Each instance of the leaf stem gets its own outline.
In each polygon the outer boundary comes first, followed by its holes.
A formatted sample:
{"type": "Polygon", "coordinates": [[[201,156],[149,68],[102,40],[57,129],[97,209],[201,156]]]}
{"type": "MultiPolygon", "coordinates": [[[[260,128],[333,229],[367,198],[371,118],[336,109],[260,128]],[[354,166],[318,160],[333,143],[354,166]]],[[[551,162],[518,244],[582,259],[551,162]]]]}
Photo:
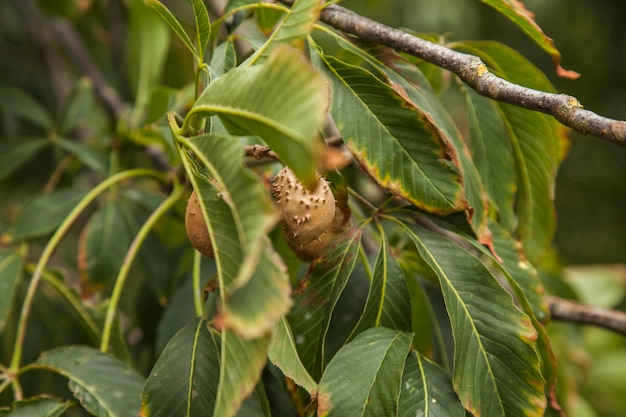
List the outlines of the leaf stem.
{"type": "Polygon", "coordinates": [[[101,352],[106,353],[109,347],[112,329],[115,315],[130,268],[148,234],[152,229],[158,220],[171,208],[177,203],[183,194],[185,188],[177,181],[175,181],[173,191],[151,214],[138,232],[131,244],[127,252],[123,263],[117,276],[109,304],[107,310],[100,348],[101,352]]]}
{"type": "Polygon", "coordinates": [[[118,173],[108,178],[99,184],[84,197],[64,220],[50,239],[43,251],[37,263],[23,302],[19,320],[17,327],[16,336],[11,361],[9,368],[9,372],[13,374],[17,372],[20,366],[22,356],[27,324],[29,319],[37,287],[47,264],[61,240],[79,216],[99,195],[110,187],[122,181],[135,177],[145,176],[154,177],[165,182],[165,176],[160,172],[148,169],[134,169],[118,173]]]}
{"type": "Polygon", "coordinates": [[[193,281],[193,295],[195,311],[198,318],[204,317],[205,311],[204,304],[202,298],[202,289],[200,283],[201,273],[201,254],[196,250],[194,254],[193,273],[192,277],[193,281]]]}

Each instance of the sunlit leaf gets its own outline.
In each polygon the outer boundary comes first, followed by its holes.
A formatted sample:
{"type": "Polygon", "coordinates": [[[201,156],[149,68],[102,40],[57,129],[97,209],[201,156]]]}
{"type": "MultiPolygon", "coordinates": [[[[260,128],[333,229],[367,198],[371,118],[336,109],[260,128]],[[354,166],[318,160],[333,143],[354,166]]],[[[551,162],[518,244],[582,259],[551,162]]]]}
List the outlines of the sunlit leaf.
{"type": "Polygon", "coordinates": [[[47,397],[33,397],[27,399],[13,402],[10,410],[0,409],[0,416],[13,417],[60,417],[70,407],[70,403],[47,397]]]}
{"type": "Polygon", "coordinates": [[[409,233],[423,258],[438,276],[452,327],[455,342],[453,384],[458,395],[466,408],[476,415],[502,416],[507,415],[542,415],[546,407],[546,398],[544,394],[544,381],[540,368],[541,364],[535,348],[538,335],[529,317],[516,308],[511,297],[498,282],[494,275],[474,255],[442,236],[419,226],[411,226],[409,233]]]}
{"type": "Polygon", "coordinates": [[[308,373],[298,355],[295,341],[288,321],[283,317],[277,324],[274,330],[268,352],[270,361],[280,369],[283,373],[297,384],[305,389],[309,394],[313,395],[317,390],[317,384],[308,373]]]}
{"type": "Polygon", "coordinates": [[[70,388],[74,395],[91,414],[100,417],[122,417],[132,415],[139,415],[141,396],[144,380],[138,373],[112,357],[92,348],[80,346],[67,346],[44,353],[38,361],[28,366],[28,369],[43,369],[68,377],[70,388]]]}
{"type": "Polygon", "coordinates": [[[361,228],[353,228],[329,245],[326,251],[326,255],[316,262],[294,294],[294,305],[289,313],[288,317],[293,333],[298,351],[303,364],[312,377],[317,380],[321,375],[324,365],[324,353],[326,338],[332,315],[338,300],[345,287],[356,262],[362,230],[361,228]]]}
{"type": "Polygon", "coordinates": [[[142,399],[141,412],[143,416],[157,417],[188,416],[210,416],[213,410],[217,393],[220,372],[219,359],[220,355],[219,342],[209,330],[205,319],[197,319],[189,323],[176,334],[169,342],[152,369],[144,387],[142,399]]]}
{"type": "Polygon", "coordinates": [[[15,292],[22,272],[23,264],[21,257],[17,254],[12,252],[0,252],[0,334],[4,327],[12,305],[15,292]]]}
{"type": "Polygon", "coordinates": [[[523,2],[516,0],[479,0],[483,3],[487,4],[505,16],[516,25],[524,32],[539,46],[551,56],[557,68],[557,74],[565,78],[574,79],[578,78],[580,74],[570,70],[563,69],[560,64],[562,58],[561,54],[555,46],[553,40],[544,33],[535,20],[535,14],[526,9],[523,2]]]}
{"type": "Polygon", "coordinates": [[[458,176],[445,161],[445,150],[438,132],[424,116],[388,85],[382,82],[367,70],[342,62],[331,56],[322,56],[331,79],[332,94],[331,113],[349,149],[362,166],[385,188],[425,210],[442,214],[463,210],[465,203],[458,176]]]}
{"type": "Polygon", "coordinates": [[[318,131],[324,122],[329,98],[329,93],[326,81],[304,58],[301,53],[285,45],[280,45],[263,64],[242,68],[235,68],[208,85],[188,115],[188,119],[194,116],[203,116],[218,115],[231,134],[258,135],[272,148],[285,164],[289,165],[301,181],[310,188],[316,184],[315,167],[315,151],[318,131]]]}
{"type": "Polygon", "coordinates": [[[411,345],[412,334],[396,331],[382,327],[367,330],[343,347],[331,360],[321,378],[317,398],[319,416],[397,416],[403,368],[411,345]]]}
{"type": "Polygon", "coordinates": [[[39,152],[51,143],[45,139],[3,139],[0,143],[0,181],[4,180],[30,160],[39,152]]]}
{"type": "Polygon", "coordinates": [[[402,417],[465,417],[465,410],[454,392],[451,379],[444,371],[417,352],[413,351],[408,356],[403,374],[402,385],[397,416],[402,417]]]}
{"type": "Polygon", "coordinates": [[[36,197],[28,203],[21,209],[20,214],[16,221],[11,225],[6,234],[14,241],[43,236],[54,231],[77,204],[86,195],[85,191],[75,188],[69,189],[58,189],[48,194],[43,194],[36,197]]]}

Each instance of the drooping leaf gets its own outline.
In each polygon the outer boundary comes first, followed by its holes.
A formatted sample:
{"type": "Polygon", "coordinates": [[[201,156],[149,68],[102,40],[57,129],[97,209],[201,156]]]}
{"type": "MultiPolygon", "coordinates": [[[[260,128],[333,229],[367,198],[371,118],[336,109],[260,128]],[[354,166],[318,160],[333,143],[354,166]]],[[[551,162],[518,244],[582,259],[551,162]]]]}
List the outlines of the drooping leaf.
{"type": "Polygon", "coordinates": [[[349,149],[364,169],[374,177],[380,185],[399,196],[408,200],[419,208],[435,213],[443,214],[463,210],[465,203],[458,176],[445,161],[445,150],[439,134],[427,119],[393,89],[366,70],[343,62],[331,56],[322,56],[331,81],[332,93],[331,113],[349,149]]]}
{"type": "Polygon", "coordinates": [[[13,241],[16,241],[43,236],[55,230],[85,195],[85,191],[74,188],[69,189],[58,189],[48,194],[44,194],[36,197],[23,207],[16,221],[10,227],[6,233],[13,241]]]}
{"type": "Polygon", "coordinates": [[[196,27],[196,31],[198,50],[198,55],[202,58],[207,47],[211,33],[211,26],[207,9],[203,0],[193,0],[191,1],[193,8],[196,27]]]}
{"type": "Polygon", "coordinates": [[[11,85],[4,84],[0,84],[0,109],[7,114],[12,115],[29,122],[45,131],[53,130],[55,122],[47,110],[42,106],[40,102],[23,91],[11,85]]]}
{"type": "Polygon", "coordinates": [[[51,143],[45,139],[3,139],[0,143],[0,181],[2,181],[8,177],[35,156],[37,153],[51,143]]]}
{"type": "Polygon", "coordinates": [[[247,397],[252,393],[261,376],[263,368],[267,361],[267,349],[269,342],[269,337],[246,340],[229,331],[222,331],[221,344],[221,360],[220,365],[221,369],[219,387],[213,417],[233,416],[247,397]]]}
{"type": "Polygon", "coordinates": [[[487,4],[505,16],[525,33],[540,47],[551,56],[557,68],[557,74],[562,77],[572,79],[577,79],[580,74],[570,70],[563,69],[560,64],[562,58],[561,54],[555,46],[553,40],[544,33],[535,20],[534,14],[528,10],[522,2],[518,0],[479,0],[483,3],[487,4]]]}
{"type": "Polygon", "coordinates": [[[179,416],[208,416],[212,414],[217,393],[220,371],[219,361],[220,355],[219,342],[210,331],[204,319],[196,319],[187,324],[170,340],[151,371],[143,390],[141,410],[142,415],[151,417],[164,416],[170,417],[179,416]]]}
{"type": "Polygon", "coordinates": [[[254,62],[262,58],[267,58],[275,47],[280,44],[288,44],[301,50],[304,48],[304,41],[307,35],[311,33],[314,25],[318,19],[321,11],[322,2],[318,0],[296,0],[293,4],[284,18],[280,21],[272,34],[259,50],[251,57],[250,62],[254,62]]]}
{"type": "Polygon", "coordinates": [[[408,289],[403,271],[391,252],[388,240],[383,233],[379,252],[374,266],[373,275],[366,304],[362,315],[353,333],[358,334],[371,327],[383,327],[403,331],[411,331],[411,302],[408,289]]]}
{"type": "Polygon", "coordinates": [[[451,379],[443,370],[417,352],[412,351],[407,358],[403,375],[402,384],[397,416],[402,417],[465,417],[465,410],[454,392],[451,379]]]}
{"type": "Polygon", "coordinates": [[[21,257],[17,253],[9,252],[0,252],[0,333],[2,332],[11,308],[13,302],[13,298],[22,272],[23,264],[21,257]]]}
{"type": "Polygon", "coordinates": [[[176,34],[191,53],[195,56],[198,61],[202,61],[201,57],[190,38],[180,23],[164,5],[158,0],[146,0],[148,5],[154,9],[167,24],[176,34]]]}
{"type": "Polygon", "coordinates": [[[517,218],[514,211],[516,190],[517,190],[516,173],[514,169],[515,163],[513,151],[507,131],[497,104],[493,101],[483,97],[470,88],[463,87],[462,91],[465,95],[468,112],[469,134],[469,146],[471,150],[473,159],[492,205],[499,215],[499,223],[506,227],[508,231],[513,231],[517,224],[517,218]]]}
{"type": "Polygon", "coordinates": [[[13,402],[10,410],[0,409],[0,416],[9,417],[60,417],[70,407],[70,403],[47,397],[34,397],[13,402]]]}
{"type": "Polygon", "coordinates": [[[61,139],[60,144],[65,150],[79,158],[88,167],[101,174],[106,175],[108,168],[108,155],[104,152],[99,150],[93,146],[65,139],[61,139]]]}
{"type": "MultiPolygon", "coordinates": [[[[557,168],[567,146],[567,129],[550,116],[502,103],[498,103],[511,144],[515,160],[518,191],[516,209],[519,221],[517,233],[522,243],[525,254],[532,263],[536,263],[549,247],[556,224],[553,204],[554,192],[554,182],[557,168]]],[[[554,88],[545,75],[518,52],[496,42],[461,42],[453,48],[480,56],[494,73],[520,85],[543,91],[554,92],[554,88]]]]}
{"type": "Polygon", "coordinates": [[[320,261],[314,264],[294,294],[294,305],[288,315],[288,319],[291,326],[301,360],[307,370],[315,380],[319,380],[325,363],[324,358],[325,341],[333,311],[352,271],[356,262],[362,232],[362,228],[352,228],[339,238],[330,244],[326,251],[327,256],[322,257],[320,261]]]}
{"type": "Polygon", "coordinates": [[[327,85],[323,76],[307,63],[301,53],[285,45],[279,45],[263,64],[242,68],[236,68],[209,84],[188,115],[187,120],[195,116],[207,117],[214,114],[218,115],[231,134],[259,135],[293,171],[306,186],[313,187],[317,181],[315,173],[317,133],[324,121],[329,99],[327,85]]]}
{"type": "Polygon", "coordinates": [[[412,334],[393,330],[382,327],[367,330],[343,347],[331,360],[321,378],[317,397],[318,403],[318,415],[327,417],[340,416],[397,416],[403,369],[411,344],[412,334]]]}
{"type": "Polygon", "coordinates": [[[422,257],[438,276],[452,327],[455,342],[453,383],[456,391],[464,406],[475,415],[503,416],[508,415],[543,415],[547,404],[544,389],[545,382],[541,374],[540,361],[535,348],[538,335],[529,317],[516,308],[511,297],[497,281],[494,275],[474,255],[442,236],[419,226],[411,226],[408,230],[422,257]]]}
{"type": "Polygon", "coordinates": [[[40,359],[26,369],[44,369],[64,376],[69,379],[69,388],[89,413],[99,417],[122,417],[132,415],[139,415],[141,393],[144,383],[144,379],[132,369],[110,356],[90,347],[78,346],[68,346],[45,352],[40,359]]]}
{"type": "Polygon", "coordinates": [[[283,374],[291,379],[297,384],[305,389],[312,396],[317,390],[317,384],[308,373],[299,357],[295,341],[289,323],[286,318],[282,318],[277,324],[274,330],[268,351],[268,355],[271,362],[283,372],[283,374]]]}

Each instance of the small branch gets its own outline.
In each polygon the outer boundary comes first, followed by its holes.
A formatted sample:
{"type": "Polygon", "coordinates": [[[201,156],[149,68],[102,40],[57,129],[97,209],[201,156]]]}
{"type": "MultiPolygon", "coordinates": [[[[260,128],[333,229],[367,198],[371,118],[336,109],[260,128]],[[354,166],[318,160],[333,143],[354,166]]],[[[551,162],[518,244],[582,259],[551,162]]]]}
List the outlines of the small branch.
{"type": "Polygon", "coordinates": [[[591,325],[608,329],[626,336],[626,313],[620,311],[607,309],[583,304],[557,297],[549,297],[548,299],[552,318],[555,320],[591,325]]]}
{"type": "MultiPolygon", "coordinates": [[[[584,109],[577,99],[569,95],[548,93],[520,86],[505,80],[491,73],[479,57],[455,51],[449,48],[425,40],[359,15],[345,8],[335,5],[329,5],[322,10],[320,20],[337,29],[356,36],[366,41],[377,43],[412,55],[452,72],[483,96],[493,99],[551,115],[563,124],[581,133],[595,136],[613,143],[626,147],[626,121],[614,120],[584,109]]],[[[291,5],[293,0],[279,0],[283,3],[291,5]]]]}
{"type": "Polygon", "coordinates": [[[246,156],[250,156],[255,158],[256,160],[260,160],[266,157],[274,159],[279,160],[278,156],[267,146],[255,144],[250,146],[244,146],[244,151],[246,156]]]}

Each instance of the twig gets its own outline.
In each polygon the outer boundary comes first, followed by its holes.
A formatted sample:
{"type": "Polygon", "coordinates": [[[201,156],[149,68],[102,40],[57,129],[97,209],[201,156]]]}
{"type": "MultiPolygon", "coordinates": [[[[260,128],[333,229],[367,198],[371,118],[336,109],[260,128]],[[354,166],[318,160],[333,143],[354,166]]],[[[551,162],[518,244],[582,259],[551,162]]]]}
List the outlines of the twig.
{"type": "Polygon", "coordinates": [[[244,146],[244,151],[246,156],[253,156],[256,160],[260,160],[263,158],[268,157],[277,160],[279,160],[278,156],[267,146],[255,144],[250,146],[244,146]]]}
{"type": "Polygon", "coordinates": [[[626,313],[620,311],[582,304],[572,301],[557,297],[549,297],[548,300],[552,317],[555,320],[591,325],[601,327],[621,334],[626,336],[626,313]]]}
{"type": "MultiPolygon", "coordinates": [[[[345,8],[335,5],[329,5],[322,10],[320,20],[337,29],[356,36],[366,41],[377,43],[409,54],[446,69],[452,72],[483,96],[493,99],[551,115],[563,124],[581,133],[595,136],[616,144],[626,147],[626,121],[610,119],[583,108],[577,99],[569,95],[548,93],[520,86],[505,80],[491,73],[481,59],[475,56],[455,51],[449,48],[425,40],[359,15],[345,8]]],[[[280,0],[283,4],[292,5],[294,0],[280,0]]]]}

